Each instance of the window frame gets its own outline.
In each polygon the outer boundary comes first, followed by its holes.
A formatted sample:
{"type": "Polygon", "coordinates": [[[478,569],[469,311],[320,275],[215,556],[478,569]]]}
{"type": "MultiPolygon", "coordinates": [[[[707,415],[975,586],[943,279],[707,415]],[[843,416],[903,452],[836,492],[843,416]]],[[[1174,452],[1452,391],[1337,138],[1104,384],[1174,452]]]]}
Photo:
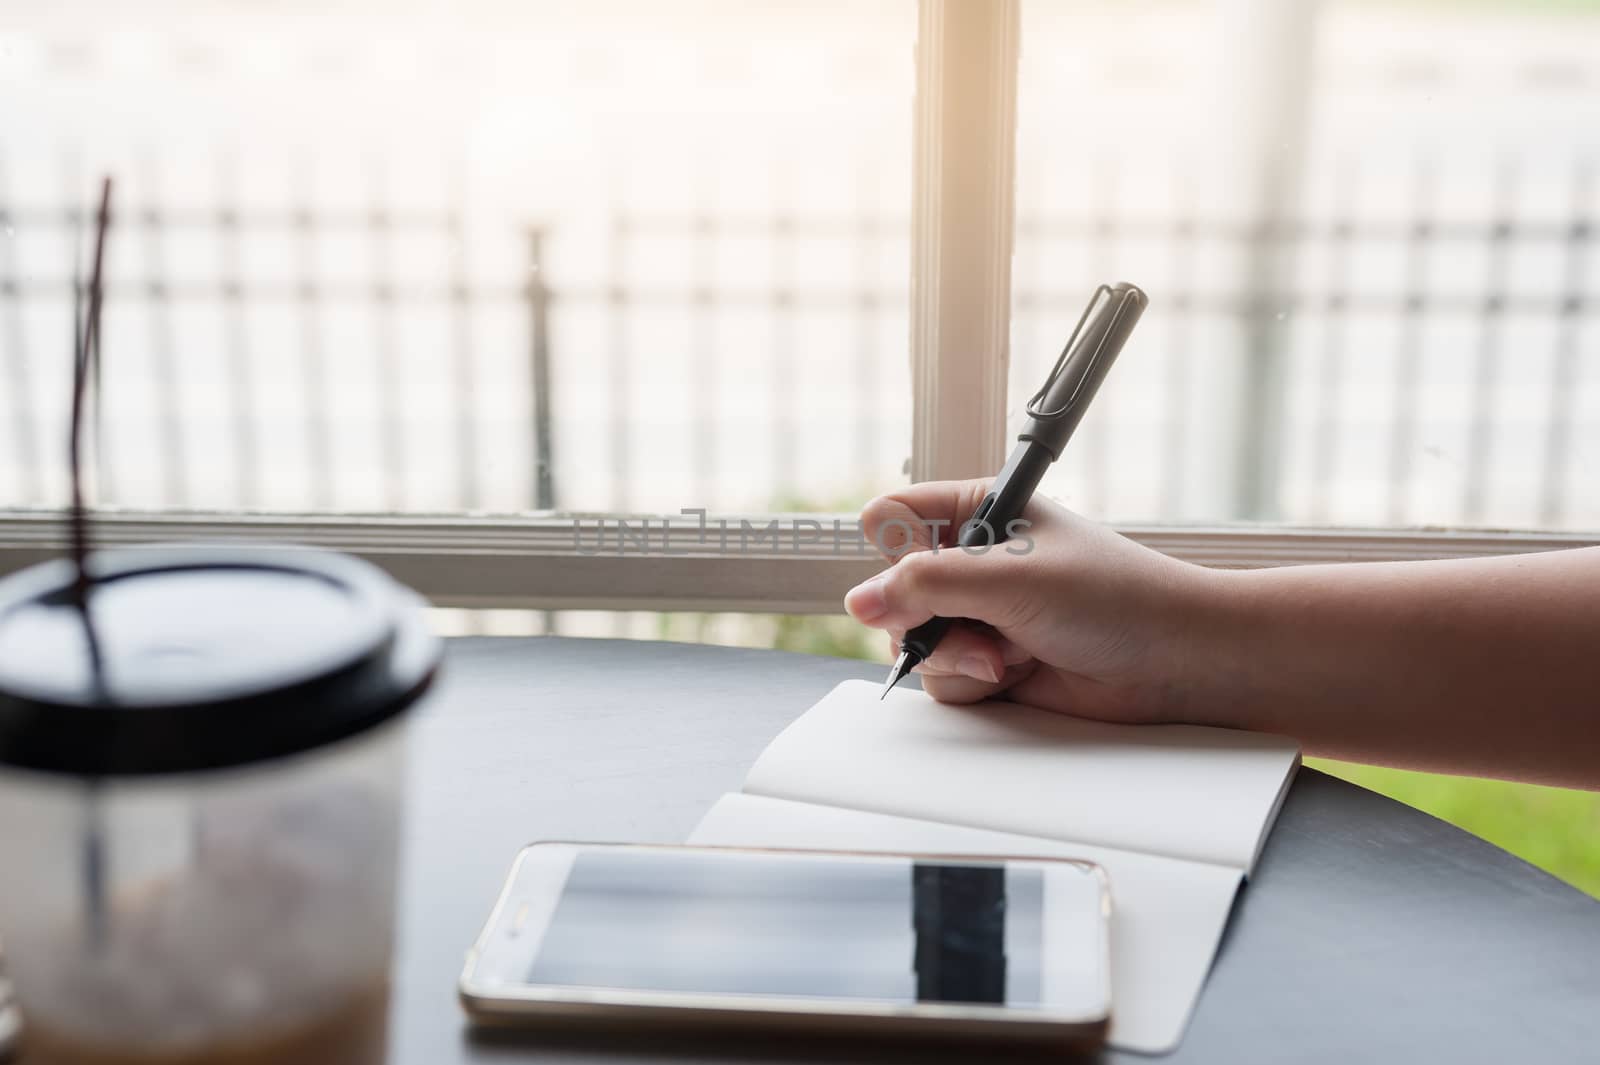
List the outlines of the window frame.
{"type": "MultiPolygon", "coordinates": [[[[599,546],[599,516],[429,517],[106,512],[96,517],[93,537],[98,548],[130,548],[171,542],[278,542],[348,552],[378,565],[440,607],[601,610],[720,611],[791,614],[838,614],[845,591],[884,567],[851,515],[728,515],[729,543],[720,544],[715,517],[709,533],[685,516],[629,517],[629,531],[621,536],[611,515],[605,546],[599,546]],[[737,546],[741,521],[752,530],[743,549],[737,546]],[[648,547],[638,534],[648,524],[648,547]]],[[[1196,526],[1126,525],[1117,530],[1136,542],[1182,560],[1214,568],[1237,569],[1340,562],[1439,559],[1515,554],[1599,545],[1593,534],[1547,532],[1325,529],[1265,526],[1196,526]]],[[[61,512],[35,510],[0,514],[0,575],[63,556],[70,545],[61,512]]]]}

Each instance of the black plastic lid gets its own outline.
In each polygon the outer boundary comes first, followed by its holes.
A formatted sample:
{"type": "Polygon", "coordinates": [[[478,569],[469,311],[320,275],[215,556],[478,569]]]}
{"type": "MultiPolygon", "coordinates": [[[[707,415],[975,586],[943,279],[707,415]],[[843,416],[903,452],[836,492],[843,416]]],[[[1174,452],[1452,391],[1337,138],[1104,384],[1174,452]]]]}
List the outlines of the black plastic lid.
{"type": "Polygon", "coordinates": [[[371,728],[409,707],[431,683],[439,658],[439,643],[427,628],[422,601],[377,568],[348,556],[301,548],[163,546],[97,553],[91,557],[90,617],[102,667],[97,682],[85,623],[72,595],[74,568],[64,561],[38,565],[0,581],[0,764],[84,776],[159,774],[234,766],[306,751],[371,728]]]}

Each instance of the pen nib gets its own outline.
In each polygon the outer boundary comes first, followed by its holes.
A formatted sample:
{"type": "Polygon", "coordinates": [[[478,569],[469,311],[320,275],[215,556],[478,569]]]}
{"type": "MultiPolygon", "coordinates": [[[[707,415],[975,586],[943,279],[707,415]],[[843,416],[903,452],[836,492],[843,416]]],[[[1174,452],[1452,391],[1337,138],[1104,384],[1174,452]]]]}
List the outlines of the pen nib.
{"type": "Polygon", "coordinates": [[[887,680],[880,695],[880,702],[886,697],[890,690],[913,669],[916,662],[911,651],[903,649],[890,671],[887,680]]]}

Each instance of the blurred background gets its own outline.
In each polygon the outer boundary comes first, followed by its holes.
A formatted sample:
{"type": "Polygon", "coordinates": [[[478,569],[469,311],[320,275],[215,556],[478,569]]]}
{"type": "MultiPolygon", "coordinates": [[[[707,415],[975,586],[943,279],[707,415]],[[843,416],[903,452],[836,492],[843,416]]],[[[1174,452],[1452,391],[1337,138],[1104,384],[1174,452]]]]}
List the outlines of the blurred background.
{"type": "MultiPolygon", "coordinates": [[[[0,508],[61,504],[73,266],[100,173],[119,181],[104,337],[96,497],[103,505],[143,509],[393,513],[845,510],[904,480],[911,437],[908,298],[914,0],[788,3],[261,0],[7,4],[0,35],[0,508]]],[[[1151,292],[1152,309],[1075,445],[1046,482],[1051,495],[1110,521],[1600,529],[1600,255],[1595,234],[1600,141],[1600,3],[1572,0],[1023,0],[1010,393],[1017,408],[1044,374],[1094,283],[1127,278],[1151,292]]],[[[1600,893],[1600,809],[1590,796],[1348,769],[1477,829],[1600,893]]],[[[880,649],[839,618],[442,611],[447,631],[606,634],[722,641],[870,657],[880,649]]]]}

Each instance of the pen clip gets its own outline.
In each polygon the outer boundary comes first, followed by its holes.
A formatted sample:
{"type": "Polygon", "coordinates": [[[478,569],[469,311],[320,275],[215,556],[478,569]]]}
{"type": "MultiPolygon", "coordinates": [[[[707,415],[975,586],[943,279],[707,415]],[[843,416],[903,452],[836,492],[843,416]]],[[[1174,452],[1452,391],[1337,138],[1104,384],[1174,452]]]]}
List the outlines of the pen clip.
{"type": "Polygon", "coordinates": [[[1094,377],[1094,371],[1106,350],[1107,343],[1129,303],[1139,300],[1136,289],[1119,285],[1120,294],[1104,283],[1097,287],[1045,382],[1026,404],[1027,416],[1040,421],[1048,421],[1060,418],[1073,409],[1086,386],[1094,377]],[[1043,403],[1068,365],[1076,362],[1080,339],[1085,343],[1093,342],[1095,346],[1078,374],[1070,394],[1053,410],[1040,409],[1043,403]],[[1106,311],[1095,312],[1104,299],[1115,301],[1106,318],[1106,311]],[[1085,327],[1092,317],[1095,321],[1088,337],[1083,336],[1085,327]]]}

